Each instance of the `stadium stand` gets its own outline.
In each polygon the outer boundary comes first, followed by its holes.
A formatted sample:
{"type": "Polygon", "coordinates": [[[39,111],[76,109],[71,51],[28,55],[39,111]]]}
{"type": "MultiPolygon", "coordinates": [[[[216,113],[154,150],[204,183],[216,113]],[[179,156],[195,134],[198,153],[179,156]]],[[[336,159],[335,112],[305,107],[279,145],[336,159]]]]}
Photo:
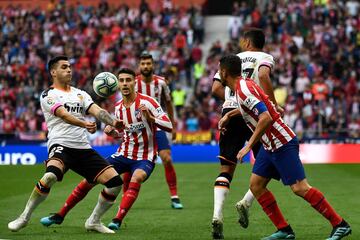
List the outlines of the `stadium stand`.
{"type": "MultiPolygon", "coordinates": [[[[360,31],[359,3],[355,1],[280,1],[277,5],[267,0],[257,7],[250,6],[244,0],[241,4],[235,3],[228,26],[230,41],[225,46],[219,41],[210,43],[211,47],[208,51],[204,51],[204,12],[199,5],[180,7],[170,1],[165,1],[154,9],[153,0],[150,5],[145,1],[139,1],[138,7],[124,4],[114,5],[102,0],[97,6],[87,6],[80,3],[66,5],[64,1],[51,1],[42,8],[27,9],[16,5],[3,6],[0,10],[0,139],[44,140],[46,128],[39,106],[39,94],[50,85],[45,62],[51,57],[58,54],[72,55],[74,85],[91,92],[92,77],[104,70],[116,73],[120,66],[136,68],[138,55],[144,50],[151,51],[156,61],[156,73],[166,76],[172,90],[178,89],[186,92],[186,100],[177,107],[178,130],[195,132],[200,131],[210,131],[213,139],[217,139],[218,133],[216,129],[221,102],[211,96],[212,78],[217,68],[218,60],[222,54],[239,52],[238,40],[243,29],[247,27],[261,27],[266,33],[268,43],[264,50],[275,57],[276,65],[273,77],[276,95],[280,103],[286,108],[285,120],[303,140],[318,138],[330,139],[336,142],[352,141],[359,138],[360,128],[360,65],[360,31]]],[[[94,98],[110,111],[118,95],[106,100],[99,99],[93,94],[94,98]]],[[[99,133],[94,143],[103,144],[110,142],[99,133]]]]}

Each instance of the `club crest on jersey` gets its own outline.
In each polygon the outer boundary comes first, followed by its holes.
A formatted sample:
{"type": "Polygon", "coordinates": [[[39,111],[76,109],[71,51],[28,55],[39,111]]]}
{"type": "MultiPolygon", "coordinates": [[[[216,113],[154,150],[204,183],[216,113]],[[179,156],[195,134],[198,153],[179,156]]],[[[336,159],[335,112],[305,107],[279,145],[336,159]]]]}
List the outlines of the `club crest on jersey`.
{"type": "Polygon", "coordinates": [[[79,93],[78,92],[77,97],[82,101],[83,100],[83,96],[79,93]]]}
{"type": "Polygon", "coordinates": [[[55,104],[54,98],[53,100],[51,97],[48,97],[47,102],[47,104],[51,106],[55,104]]]}
{"type": "Polygon", "coordinates": [[[136,109],[134,113],[137,120],[137,121],[141,121],[142,120],[141,116],[142,117],[141,111],[138,109],[136,109]]]}

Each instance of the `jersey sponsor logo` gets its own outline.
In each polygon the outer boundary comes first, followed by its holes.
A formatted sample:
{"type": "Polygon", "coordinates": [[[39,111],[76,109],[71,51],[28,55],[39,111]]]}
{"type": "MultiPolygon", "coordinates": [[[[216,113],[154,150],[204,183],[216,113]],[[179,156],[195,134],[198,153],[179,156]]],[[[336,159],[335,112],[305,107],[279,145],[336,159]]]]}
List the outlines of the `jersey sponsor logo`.
{"type": "Polygon", "coordinates": [[[72,103],[65,103],[64,106],[68,112],[77,113],[82,113],[84,112],[84,108],[79,104],[81,103],[76,103],[76,105],[72,103]]]}
{"type": "Polygon", "coordinates": [[[138,123],[133,123],[128,125],[125,130],[125,131],[129,132],[133,133],[131,132],[136,132],[141,130],[145,128],[146,127],[144,123],[142,122],[136,122],[138,123]]]}

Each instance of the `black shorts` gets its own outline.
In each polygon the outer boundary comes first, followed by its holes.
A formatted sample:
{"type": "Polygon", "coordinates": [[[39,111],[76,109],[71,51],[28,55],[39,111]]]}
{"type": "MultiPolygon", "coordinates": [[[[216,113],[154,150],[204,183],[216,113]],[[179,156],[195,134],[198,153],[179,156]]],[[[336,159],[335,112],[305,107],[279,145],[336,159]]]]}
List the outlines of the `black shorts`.
{"type": "MultiPolygon", "coordinates": [[[[249,129],[244,120],[241,116],[235,116],[230,119],[228,124],[227,129],[224,134],[220,134],[219,146],[220,148],[220,154],[219,158],[222,165],[233,165],[237,163],[237,159],[236,157],[238,153],[244,145],[247,140],[251,137],[252,131],[249,129]]],[[[261,144],[259,141],[253,148],[254,156],[256,156],[260,148],[261,144]]],[[[223,109],[222,116],[226,115],[225,114],[234,109],[223,109]]]]}
{"type": "Polygon", "coordinates": [[[48,158],[52,160],[58,160],[63,163],[64,167],[64,173],[69,169],[70,169],[82,176],[90,183],[95,183],[97,178],[102,172],[108,168],[113,167],[108,162],[93,149],[78,149],[70,148],[63,146],[59,144],[53,144],[49,149],[48,158]]]}

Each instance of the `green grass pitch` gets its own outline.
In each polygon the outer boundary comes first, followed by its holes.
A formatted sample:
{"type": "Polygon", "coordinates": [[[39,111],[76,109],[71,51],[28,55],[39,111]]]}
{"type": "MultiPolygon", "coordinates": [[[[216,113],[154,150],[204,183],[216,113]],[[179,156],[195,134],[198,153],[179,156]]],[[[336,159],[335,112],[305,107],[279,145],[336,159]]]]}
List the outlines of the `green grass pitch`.
{"type": "MultiPolygon", "coordinates": [[[[211,239],[211,221],[213,206],[213,184],[219,169],[218,164],[176,164],[179,193],[185,208],[181,210],[174,210],[170,208],[169,193],[165,182],[163,166],[158,165],[150,179],[143,185],[138,199],[126,218],[120,231],[113,235],[106,235],[85,232],[84,223],[91,212],[96,203],[101,187],[97,185],[80,204],[73,209],[62,224],[45,228],[39,222],[40,218],[57,211],[81,178],[72,172],[67,173],[63,182],[55,184],[47,200],[36,209],[28,226],[17,233],[10,232],[7,228],[7,223],[12,220],[20,214],[35,183],[42,176],[44,169],[43,165],[29,166],[0,166],[0,239],[68,239],[120,239],[133,240],[143,239],[147,240],[176,239],[211,239]]],[[[306,171],[309,182],[321,190],[339,213],[351,224],[354,233],[346,239],[360,239],[359,229],[360,225],[360,165],[305,165],[306,171]]],[[[242,229],[237,223],[237,214],[234,207],[235,202],[246,192],[251,169],[251,165],[247,164],[238,166],[224,210],[224,231],[225,239],[260,239],[276,230],[255,201],[251,210],[249,229],[242,229]]],[[[277,198],[280,207],[295,231],[298,240],[321,239],[326,239],[331,230],[331,226],[303,200],[291,193],[290,189],[274,180],[269,186],[277,198]]],[[[107,224],[113,217],[117,209],[118,201],[103,218],[103,222],[107,224]]]]}

